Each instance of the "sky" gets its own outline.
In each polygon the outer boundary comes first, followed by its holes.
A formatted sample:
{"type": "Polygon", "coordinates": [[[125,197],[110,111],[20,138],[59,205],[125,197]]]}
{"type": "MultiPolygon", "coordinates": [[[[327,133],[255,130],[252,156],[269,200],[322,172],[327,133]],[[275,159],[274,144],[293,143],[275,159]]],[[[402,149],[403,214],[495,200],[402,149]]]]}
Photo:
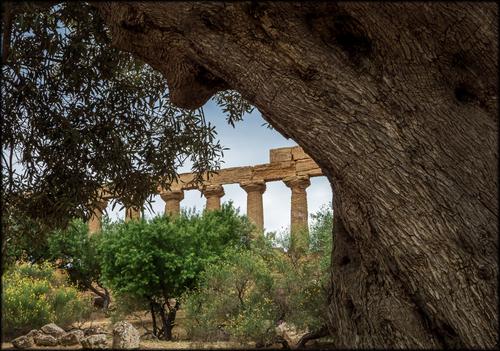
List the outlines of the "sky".
{"type": "MultiPolygon", "coordinates": [[[[211,99],[204,107],[205,116],[207,121],[215,125],[221,144],[230,150],[224,151],[223,164],[221,168],[244,166],[251,166],[269,162],[269,150],[275,148],[297,146],[296,142],[291,139],[284,138],[278,131],[266,127],[260,112],[256,109],[250,114],[245,115],[243,121],[237,122],[234,128],[226,122],[224,114],[211,99]]],[[[264,226],[266,231],[285,232],[290,226],[290,210],[291,190],[280,181],[266,183],[267,187],[263,195],[264,217],[264,226]]],[[[310,214],[317,212],[321,207],[331,202],[332,198],[332,191],[326,177],[312,177],[310,185],[307,189],[308,209],[310,214]]],[[[232,201],[235,206],[240,209],[240,213],[246,214],[246,192],[237,184],[223,185],[225,193],[221,200],[223,202],[232,201]]],[[[194,208],[199,212],[203,210],[206,201],[198,190],[184,191],[184,199],[181,203],[181,209],[194,208]]],[[[165,204],[158,194],[153,199],[152,205],[154,213],[146,209],[145,217],[150,218],[163,213],[165,204]]],[[[119,210],[120,205],[112,209],[112,202],[107,206],[107,212],[112,220],[123,219],[125,215],[125,209],[119,210]]],[[[190,172],[190,166],[185,166],[179,169],[179,173],[190,172]]]]}

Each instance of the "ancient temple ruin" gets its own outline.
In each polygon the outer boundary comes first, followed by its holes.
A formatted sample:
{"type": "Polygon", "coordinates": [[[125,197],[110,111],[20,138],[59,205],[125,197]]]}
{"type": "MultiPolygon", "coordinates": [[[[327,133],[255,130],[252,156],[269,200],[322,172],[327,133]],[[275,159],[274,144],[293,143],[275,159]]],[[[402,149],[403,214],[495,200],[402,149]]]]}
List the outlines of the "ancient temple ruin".
{"type": "MultiPolygon", "coordinates": [[[[247,192],[247,216],[261,232],[264,228],[263,195],[266,189],[266,182],[275,181],[283,181],[291,190],[291,224],[290,228],[292,235],[307,234],[308,223],[307,188],[310,184],[310,178],[324,175],[318,165],[299,147],[288,147],[270,150],[270,163],[243,167],[235,167],[223,169],[212,175],[200,186],[193,183],[194,173],[181,173],[177,182],[171,184],[170,190],[159,188],[158,193],[165,202],[165,214],[175,215],[180,212],[180,204],[184,197],[184,190],[199,189],[206,199],[205,210],[215,210],[220,208],[221,199],[224,195],[224,184],[238,184],[247,192]]],[[[112,196],[107,195],[99,202],[89,222],[89,232],[94,233],[100,230],[102,214],[112,196]]],[[[141,210],[137,208],[126,208],[126,220],[139,219],[141,215],[141,210]]]]}

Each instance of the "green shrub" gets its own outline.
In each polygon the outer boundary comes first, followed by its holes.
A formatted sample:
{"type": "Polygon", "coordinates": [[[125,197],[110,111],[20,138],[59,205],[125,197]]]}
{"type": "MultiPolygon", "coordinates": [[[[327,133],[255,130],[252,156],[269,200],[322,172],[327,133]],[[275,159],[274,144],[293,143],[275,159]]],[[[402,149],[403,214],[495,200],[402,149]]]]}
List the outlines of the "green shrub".
{"type": "Polygon", "coordinates": [[[103,285],[101,277],[101,260],[97,253],[99,242],[102,237],[100,233],[88,234],[88,225],[79,218],[70,222],[67,228],[63,230],[54,230],[48,237],[48,250],[50,259],[57,264],[58,268],[66,270],[72,283],[82,290],[90,290],[104,299],[104,308],[106,309],[110,302],[110,294],[107,288],[103,285]],[[102,289],[95,289],[96,286],[102,289]]]}
{"type": "MultiPolygon", "coordinates": [[[[250,250],[227,250],[224,259],[210,265],[203,274],[196,290],[185,294],[184,298],[189,337],[196,340],[217,340],[225,333],[240,341],[254,341],[260,344],[271,344],[278,340],[275,329],[279,320],[283,320],[304,331],[319,331],[327,322],[327,306],[329,267],[326,263],[329,259],[331,250],[331,237],[333,221],[330,207],[325,207],[312,217],[314,221],[311,232],[312,244],[309,251],[300,256],[295,252],[289,252],[273,247],[276,238],[262,238],[253,242],[250,250]]],[[[281,242],[290,242],[289,238],[282,238],[281,242]]]]}
{"type": "Polygon", "coordinates": [[[57,271],[47,263],[40,264],[18,263],[9,269],[3,276],[2,289],[2,309],[3,331],[4,335],[15,336],[25,333],[32,329],[39,328],[45,324],[53,322],[62,327],[68,326],[72,323],[88,317],[91,310],[91,301],[78,292],[76,288],[67,284],[65,275],[57,271]]]}
{"type": "Polygon", "coordinates": [[[159,314],[157,320],[162,322],[162,328],[157,329],[154,322],[154,334],[161,338],[170,339],[179,299],[175,303],[170,299],[177,298],[187,289],[194,287],[200,274],[209,264],[217,261],[227,247],[243,247],[247,245],[253,228],[245,217],[239,215],[231,204],[224,204],[219,211],[206,212],[201,215],[194,213],[185,213],[173,218],[165,216],[155,218],[149,221],[142,220],[116,224],[103,231],[100,247],[100,255],[102,259],[102,271],[105,282],[117,295],[130,295],[130,297],[144,300],[151,309],[153,315],[159,314]]]}
{"type": "Polygon", "coordinates": [[[263,258],[248,250],[228,250],[225,255],[224,260],[209,266],[202,276],[199,288],[195,292],[186,294],[184,298],[185,302],[186,315],[189,320],[187,332],[190,339],[207,341],[220,339],[222,331],[228,332],[233,336],[241,340],[259,338],[265,338],[268,326],[266,320],[271,320],[273,306],[266,304],[270,301],[270,296],[273,280],[268,266],[263,258]],[[254,318],[246,318],[250,313],[254,318]]]}

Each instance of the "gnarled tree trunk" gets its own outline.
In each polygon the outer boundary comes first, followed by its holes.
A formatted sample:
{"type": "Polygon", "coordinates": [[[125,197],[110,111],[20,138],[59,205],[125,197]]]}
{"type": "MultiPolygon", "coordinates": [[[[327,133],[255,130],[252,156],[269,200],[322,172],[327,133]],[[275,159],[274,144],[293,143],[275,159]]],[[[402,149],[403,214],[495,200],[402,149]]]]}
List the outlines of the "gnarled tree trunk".
{"type": "Polygon", "coordinates": [[[120,3],[96,3],[110,27],[115,45],[132,53],[163,73],[168,81],[172,101],[182,107],[198,108],[216,91],[228,88],[237,90],[260,110],[267,121],[285,136],[293,138],[316,160],[334,188],[337,224],[332,259],[332,296],[329,328],[339,347],[495,347],[498,338],[497,283],[497,189],[497,87],[497,8],[496,4],[448,3],[256,3],[120,3]]]}

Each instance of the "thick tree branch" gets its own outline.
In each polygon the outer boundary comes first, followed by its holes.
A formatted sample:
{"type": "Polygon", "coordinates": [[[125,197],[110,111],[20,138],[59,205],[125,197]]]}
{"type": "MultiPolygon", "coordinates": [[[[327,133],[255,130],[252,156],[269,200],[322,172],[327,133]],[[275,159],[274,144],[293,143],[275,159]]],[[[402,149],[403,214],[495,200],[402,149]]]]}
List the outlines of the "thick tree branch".
{"type": "Polygon", "coordinates": [[[339,3],[187,3],[96,3],[110,27],[114,45],[139,57],[164,74],[171,90],[180,96],[174,103],[190,100],[190,107],[200,107],[210,95],[226,84],[255,105],[274,128],[292,138],[318,163],[334,188],[336,218],[342,218],[343,226],[335,238],[332,260],[332,296],[329,327],[339,347],[387,348],[494,347],[498,336],[497,258],[498,238],[498,173],[498,119],[497,115],[498,67],[498,9],[495,4],[339,3]],[[198,84],[194,78],[201,71],[225,84],[198,84]]]}
{"type": "Polygon", "coordinates": [[[10,50],[10,45],[12,29],[12,17],[13,19],[12,2],[4,2],[4,12],[2,18],[3,31],[2,42],[2,63],[6,65],[10,50]]]}

